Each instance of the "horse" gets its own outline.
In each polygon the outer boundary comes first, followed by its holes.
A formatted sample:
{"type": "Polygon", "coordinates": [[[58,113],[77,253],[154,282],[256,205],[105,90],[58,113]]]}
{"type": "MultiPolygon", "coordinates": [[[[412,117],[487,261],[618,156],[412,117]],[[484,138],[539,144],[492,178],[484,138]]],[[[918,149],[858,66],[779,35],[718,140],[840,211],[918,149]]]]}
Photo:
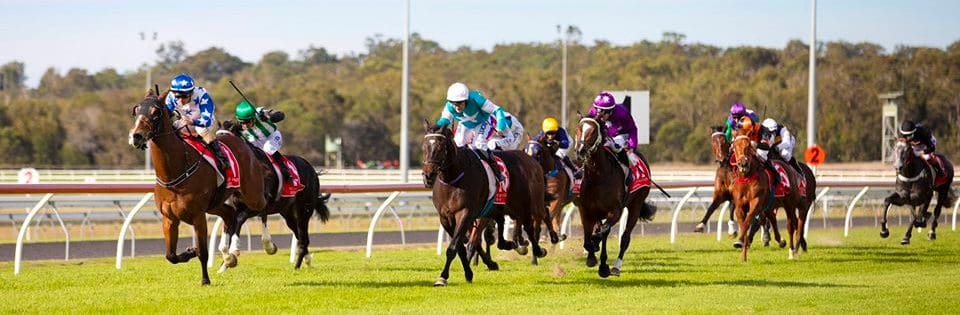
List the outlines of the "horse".
{"type": "MultiPolygon", "coordinates": [[[[485,171],[480,158],[474,150],[464,147],[457,147],[453,140],[453,133],[447,126],[437,127],[424,120],[423,124],[425,135],[422,141],[423,155],[422,171],[425,187],[432,187],[432,199],[440,218],[440,223],[451,238],[447,248],[444,268],[433,286],[447,286],[450,266],[454,258],[459,257],[463,266],[466,282],[472,282],[473,274],[467,256],[467,242],[481,252],[481,257],[490,268],[489,253],[483,253],[482,247],[467,239],[467,232],[481,230],[484,225],[475,223],[477,219],[490,217],[498,222],[497,247],[502,250],[517,249],[517,243],[503,239],[503,216],[508,215],[522,227],[530,240],[533,252],[533,263],[548,254],[539,244],[540,225],[546,221],[549,229],[553,230],[547,218],[544,197],[544,184],[542,170],[534,160],[520,151],[498,151],[493,153],[505,162],[511,181],[505,206],[494,206],[490,183],[495,179],[485,171]]],[[[551,231],[551,242],[559,242],[556,232],[551,231]]]]}
{"type": "MultiPolygon", "coordinates": [[[[227,199],[227,205],[236,209],[237,214],[235,224],[240,227],[251,217],[260,216],[263,227],[263,236],[264,250],[271,255],[276,253],[276,246],[271,240],[266,224],[267,216],[273,214],[280,214],[283,219],[297,241],[297,253],[295,263],[295,269],[299,269],[304,261],[309,265],[312,259],[309,253],[309,221],[315,212],[320,220],[325,223],[329,220],[330,213],[326,203],[330,197],[330,193],[320,193],[318,175],[315,168],[305,159],[296,155],[285,155],[294,165],[304,187],[292,197],[282,197],[278,195],[280,182],[272,164],[263,150],[254,146],[250,142],[244,141],[249,149],[256,156],[257,164],[265,189],[265,198],[269,201],[265,208],[258,209],[247,206],[237,193],[227,199]]],[[[225,131],[237,137],[242,137],[240,124],[228,120],[223,123],[225,131]]],[[[236,241],[239,237],[239,227],[231,236],[231,249],[236,249],[236,241]]],[[[221,241],[221,251],[225,252],[225,243],[221,241]]]]}
{"type": "MultiPolygon", "coordinates": [[[[763,161],[757,156],[756,149],[752,143],[749,136],[741,134],[735,137],[731,145],[736,158],[731,161],[736,164],[735,180],[731,186],[732,204],[737,212],[740,231],[740,241],[743,245],[741,249],[741,262],[747,262],[747,251],[751,244],[756,231],[771,218],[769,214],[774,209],[782,207],[786,211],[789,240],[789,259],[794,259],[797,252],[797,244],[805,244],[803,233],[805,220],[799,220],[798,215],[804,219],[809,208],[809,201],[801,196],[801,192],[796,189],[789,189],[781,199],[774,198],[774,188],[771,184],[773,180],[772,175],[768,173],[763,161]]],[[[782,180],[787,180],[791,183],[797,183],[801,176],[788,165],[781,161],[770,161],[781,164],[787,176],[782,180]]]]}
{"type": "Polygon", "coordinates": [[[897,175],[895,192],[884,199],[884,209],[880,236],[885,239],[890,235],[887,226],[887,213],[891,205],[901,206],[910,205],[912,222],[908,227],[904,237],[901,241],[901,245],[908,245],[912,236],[913,227],[924,228],[930,215],[927,210],[933,198],[933,193],[937,192],[937,202],[933,214],[933,221],[928,236],[930,240],[936,240],[936,230],[942,207],[953,203],[956,197],[951,188],[954,175],[953,164],[944,156],[937,153],[937,158],[941,159],[946,179],[943,183],[935,184],[934,171],[914,152],[904,138],[900,138],[894,148],[898,158],[894,161],[897,175]],[[916,206],[920,206],[920,212],[916,211],[916,206]]]}
{"type": "MultiPolygon", "coordinates": [[[[558,148],[547,143],[543,137],[538,141],[530,140],[525,148],[525,152],[536,160],[540,165],[545,175],[546,190],[548,206],[547,205],[553,226],[557,228],[561,226],[562,212],[563,207],[573,201],[572,186],[571,176],[566,172],[562,161],[555,155],[558,148]]],[[[560,240],[565,240],[568,236],[565,234],[560,234],[560,240]]]]}
{"type": "Polygon", "coordinates": [[[620,276],[624,255],[630,244],[632,230],[639,220],[650,221],[656,213],[656,206],[645,202],[650,190],[649,186],[643,187],[631,194],[625,186],[626,175],[622,169],[613,152],[603,144],[607,141],[605,124],[591,117],[581,117],[577,129],[575,146],[578,160],[583,167],[583,177],[579,195],[574,198],[575,205],[579,208],[584,236],[584,248],[588,253],[585,266],[592,267],[597,265],[596,251],[601,251],[598,272],[600,277],[605,278],[611,275],[620,276]],[[620,218],[625,207],[629,210],[623,234],[620,240],[620,251],[612,269],[607,264],[607,255],[606,244],[611,228],[620,218]]]}
{"type": "MultiPolygon", "coordinates": [[[[734,170],[730,162],[730,144],[727,140],[722,128],[714,125],[711,129],[711,139],[712,151],[716,162],[718,163],[718,167],[716,171],[712,202],[707,208],[703,217],[694,230],[694,232],[703,232],[706,225],[710,217],[717,208],[724,202],[728,202],[732,200],[730,187],[733,182],[735,177],[734,170]]],[[[763,246],[769,246],[771,231],[780,248],[785,247],[787,243],[782,239],[776,221],[776,210],[765,213],[767,217],[767,223],[763,227],[767,233],[763,235],[763,246]]],[[[736,221],[735,215],[737,211],[731,210],[729,219],[731,223],[730,230],[732,236],[736,237],[737,233],[732,226],[732,222],[736,221]]],[[[742,242],[738,241],[732,245],[736,248],[742,248],[742,242]]]]}
{"type": "MultiPolygon", "coordinates": [[[[223,204],[226,196],[239,192],[245,203],[257,207],[265,207],[266,201],[262,194],[263,185],[253,181],[236,189],[226,189],[217,183],[219,171],[204,161],[203,157],[184,140],[173,126],[172,116],[180,113],[170,111],[162,102],[169,90],[161,94],[152,90],[146,94],[143,100],[133,107],[131,115],[135,118],[133,127],[129,131],[129,144],[142,151],[149,146],[157,179],[154,200],[163,217],[163,231],[165,240],[166,258],[171,264],[184,263],[197,256],[201,264],[202,285],[210,285],[207,267],[207,212],[221,217],[226,222],[232,222],[237,214],[223,204]],[[193,226],[197,243],[182,253],[177,254],[178,228],[181,221],[193,226]]],[[[242,140],[231,135],[223,135],[216,138],[233,151],[238,163],[241,178],[254,179],[254,156],[246,147],[237,145],[242,140]]],[[[239,229],[235,225],[224,229],[239,229]]]]}

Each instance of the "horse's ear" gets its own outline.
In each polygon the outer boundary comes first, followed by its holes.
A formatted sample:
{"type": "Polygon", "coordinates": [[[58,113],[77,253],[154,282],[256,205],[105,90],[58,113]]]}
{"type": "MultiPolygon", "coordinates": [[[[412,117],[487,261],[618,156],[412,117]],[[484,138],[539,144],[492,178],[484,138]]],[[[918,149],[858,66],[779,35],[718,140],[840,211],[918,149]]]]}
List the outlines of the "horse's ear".
{"type": "Polygon", "coordinates": [[[431,131],[431,126],[427,119],[425,117],[423,120],[423,127],[425,132],[428,133],[431,131]]]}
{"type": "Polygon", "coordinates": [[[578,120],[582,119],[583,117],[582,113],[578,110],[577,112],[578,120]]]}

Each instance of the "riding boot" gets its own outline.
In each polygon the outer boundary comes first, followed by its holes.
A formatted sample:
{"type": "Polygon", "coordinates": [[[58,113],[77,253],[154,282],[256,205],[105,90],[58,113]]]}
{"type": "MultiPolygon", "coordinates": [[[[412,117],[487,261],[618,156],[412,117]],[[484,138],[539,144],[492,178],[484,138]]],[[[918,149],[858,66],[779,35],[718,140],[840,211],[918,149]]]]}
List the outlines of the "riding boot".
{"type": "Polygon", "coordinates": [[[478,151],[479,155],[483,160],[487,162],[491,169],[498,182],[505,180],[500,172],[499,167],[494,158],[493,152],[490,150],[483,150],[481,149],[476,151],[478,151]]]}
{"type": "Polygon", "coordinates": [[[629,167],[630,165],[629,158],[627,153],[627,149],[623,149],[616,153],[616,156],[618,160],[621,164],[626,166],[629,167]]]}
{"type": "Polygon", "coordinates": [[[207,144],[208,149],[213,153],[218,163],[218,167],[219,171],[224,172],[228,166],[228,162],[224,153],[223,153],[217,140],[214,140],[207,144]]]}
{"type": "Polygon", "coordinates": [[[272,154],[273,158],[279,166],[280,171],[284,182],[292,182],[292,177],[282,156],[278,150],[272,154]]]}
{"type": "Polygon", "coordinates": [[[576,179],[581,179],[583,173],[581,169],[577,167],[573,163],[568,156],[564,156],[561,160],[564,164],[566,166],[570,168],[573,172],[573,177],[576,179]]]}
{"type": "Polygon", "coordinates": [[[779,185],[781,179],[779,173],[775,168],[770,160],[771,159],[767,159],[763,162],[767,168],[771,173],[773,178],[772,186],[775,187],[779,185]]]}

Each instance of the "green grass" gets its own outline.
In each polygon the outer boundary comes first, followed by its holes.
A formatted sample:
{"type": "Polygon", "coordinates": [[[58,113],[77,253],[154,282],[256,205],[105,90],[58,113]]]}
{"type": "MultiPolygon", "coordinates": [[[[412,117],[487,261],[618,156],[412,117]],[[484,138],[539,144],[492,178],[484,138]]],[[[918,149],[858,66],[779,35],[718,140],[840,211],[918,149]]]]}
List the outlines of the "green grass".
{"type": "Polygon", "coordinates": [[[890,239],[880,239],[876,229],[856,229],[848,239],[838,230],[811,230],[810,251],[795,261],[787,261],[786,249],[756,248],[750,252],[749,263],[741,263],[729,240],[717,242],[712,234],[681,234],[677,245],[670,245],[666,236],[635,237],[625,261],[623,277],[599,279],[594,268],[586,269],[577,243],[562,250],[555,249],[537,266],[530,266],[528,259],[507,251],[495,254],[502,271],[491,272],[476,267],[474,283],[465,283],[459,261],[455,261],[448,288],[431,287],[443,264],[433,248],[378,249],[370,260],[357,251],[322,251],[314,253],[313,267],[294,272],[282,250],[276,257],[257,253],[243,253],[239,267],[222,275],[212,274],[213,286],[200,287],[198,263],[194,260],[185,265],[169,265],[160,255],[125,260],[123,270],[114,270],[113,259],[25,262],[22,275],[12,276],[12,263],[0,263],[0,313],[217,313],[498,313],[757,313],[956,313],[960,308],[955,301],[960,283],[957,267],[960,260],[960,234],[943,227],[936,242],[927,241],[924,233],[915,233],[914,243],[906,248],[898,244],[903,229],[897,227],[890,239]]]}

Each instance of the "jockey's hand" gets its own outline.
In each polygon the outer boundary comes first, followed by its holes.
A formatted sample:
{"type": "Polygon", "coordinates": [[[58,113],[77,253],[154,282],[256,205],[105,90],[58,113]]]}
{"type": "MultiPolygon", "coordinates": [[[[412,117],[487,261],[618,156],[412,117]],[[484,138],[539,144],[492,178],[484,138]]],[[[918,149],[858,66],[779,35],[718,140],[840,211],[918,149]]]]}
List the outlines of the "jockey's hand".
{"type": "Polygon", "coordinates": [[[503,131],[499,130],[495,130],[495,131],[494,135],[500,137],[504,137],[504,135],[503,131]]]}

